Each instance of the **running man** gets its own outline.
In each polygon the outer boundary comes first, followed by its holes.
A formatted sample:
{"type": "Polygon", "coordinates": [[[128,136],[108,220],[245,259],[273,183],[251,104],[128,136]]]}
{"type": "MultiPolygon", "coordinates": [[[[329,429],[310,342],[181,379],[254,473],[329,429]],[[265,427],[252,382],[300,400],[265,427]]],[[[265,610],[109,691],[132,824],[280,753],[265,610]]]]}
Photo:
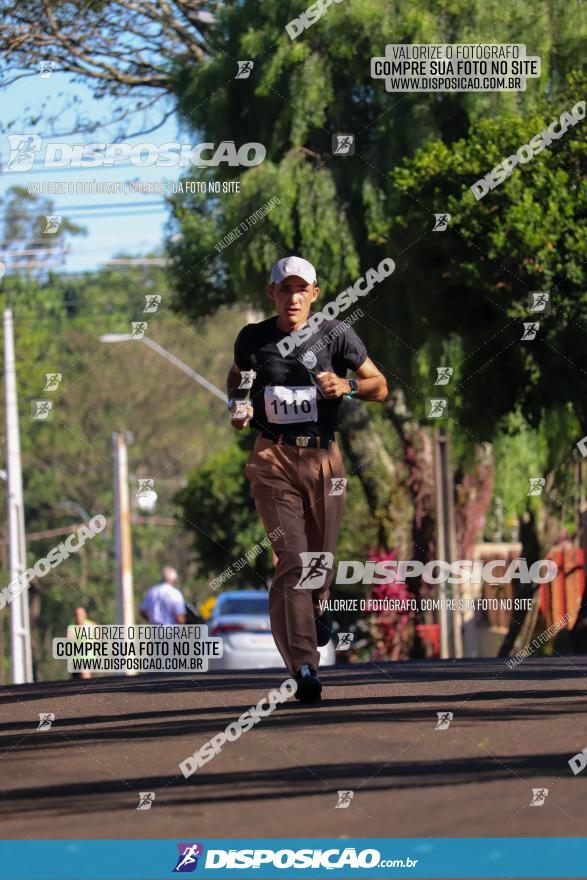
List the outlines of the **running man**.
{"type": "MultiPolygon", "coordinates": [[[[333,571],[327,571],[320,587],[312,590],[308,571],[304,572],[302,553],[310,553],[321,561],[334,552],[345,505],[345,493],[331,494],[332,484],[345,476],[343,460],[334,436],[342,396],[381,402],[388,396],[386,380],[367,355],[366,347],[352,328],[338,320],[324,320],[319,329],[305,343],[292,349],[288,335],[306,324],[312,305],[320,294],[314,267],[302,258],[292,256],[279,260],[273,267],[267,292],[274,305],[276,316],[262,322],[245,326],[239,333],[234,346],[234,363],[229,372],[227,385],[232,424],[239,431],[249,425],[260,432],[245,471],[258,512],[268,534],[277,529],[280,536],[273,544],[276,567],[269,598],[272,633],[285,665],[298,682],[297,698],[305,702],[320,700],[322,687],[316,669],[319,663],[318,646],[327,645],[332,630],[329,611],[320,612],[318,602],[328,600],[333,571]],[[256,372],[251,390],[245,391],[240,374],[252,370],[256,372]],[[346,379],[349,368],[358,378],[346,379]]],[[[311,557],[307,567],[314,571],[314,563],[311,557]]]]}

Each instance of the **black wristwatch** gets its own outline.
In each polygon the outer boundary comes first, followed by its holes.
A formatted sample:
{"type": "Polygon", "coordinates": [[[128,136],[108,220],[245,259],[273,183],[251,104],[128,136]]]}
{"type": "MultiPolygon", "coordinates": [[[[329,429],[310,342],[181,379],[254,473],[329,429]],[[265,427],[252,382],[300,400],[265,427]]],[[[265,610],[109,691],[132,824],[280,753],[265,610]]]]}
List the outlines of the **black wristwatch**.
{"type": "Polygon", "coordinates": [[[358,392],[358,385],[357,381],[353,379],[348,379],[351,390],[343,396],[350,399],[355,396],[358,392]]]}

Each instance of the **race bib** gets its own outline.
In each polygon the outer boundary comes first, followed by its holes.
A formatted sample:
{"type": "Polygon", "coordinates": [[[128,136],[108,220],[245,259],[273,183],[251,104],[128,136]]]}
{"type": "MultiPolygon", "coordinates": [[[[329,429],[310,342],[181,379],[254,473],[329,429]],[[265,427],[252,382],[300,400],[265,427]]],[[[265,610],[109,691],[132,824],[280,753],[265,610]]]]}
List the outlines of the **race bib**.
{"type": "Polygon", "coordinates": [[[288,423],[316,421],[318,417],[317,410],[316,387],[312,386],[294,386],[290,387],[278,386],[266,386],[264,392],[265,409],[267,420],[271,423],[284,424],[288,423]]]}

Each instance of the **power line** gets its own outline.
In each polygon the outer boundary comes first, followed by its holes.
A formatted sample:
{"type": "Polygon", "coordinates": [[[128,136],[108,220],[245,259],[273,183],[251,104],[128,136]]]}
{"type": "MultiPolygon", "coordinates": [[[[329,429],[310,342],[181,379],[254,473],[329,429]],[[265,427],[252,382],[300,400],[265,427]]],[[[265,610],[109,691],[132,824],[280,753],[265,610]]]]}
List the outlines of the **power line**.
{"type": "MultiPolygon", "coordinates": [[[[7,270],[5,278],[13,278],[18,277],[18,270],[27,269],[43,270],[54,268],[61,266],[63,261],[46,262],[40,263],[34,261],[26,264],[7,266],[7,270]],[[11,269],[17,271],[10,271],[11,269]]],[[[109,269],[108,261],[104,261],[99,267],[93,269],[81,270],[74,270],[70,272],[63,271],[59,274],[62,279],[73,278],[77,276],[96,275],[109,269]]],[[[116,265],[119,266],[130,266],[141,267],[126,260],[116,265]]],[[[143,263],[146,268],[153,267],[157,268],[157,264],[151,263],[147,264],[143,263]]],[[[69,253],[68,256],[76,256],[69,253]]]]}
{"type": "MultiPolygon", "coordinates": [[[[145,216],[145,212],[139,205],[130,207],[128,212],[118,211],[111,214],[105,212],[99,213],[93,213],[89,215],[77,214],[71,216],[64,214],[67,220],[78,221],[82,222],[93,219],[96,220],[100,219],[113,220],[119,217],[134,216],[145,216]]],[[[148,211],[151,216],[156,215],[163,215],[167,216],[167,211],[163,208],[153,208],[148,211]]],[[[32,220],[35,218],[28,218],[32,220]]],[[[76,233],[69,233],[73,235],[76,233]]]]}
{"type": "MultiPolygon", "coordinates": [[[[119,217],[142,216],[146,215],[144,210],[131,210],[126,212],[119,211],[111,215],[105,213],[99,214],[94,214],[87,216],[81,215],[76,215],[70,218],[73,220],[105,219],[107,220],[111,219],[113,220],[119,217]]],[[[150,215],[161,214],[166,215],[167,211],[162,208],[148,211],[150,215]]]]}
{"type": "MultiPolygon", "coordinates": [[[[18,237],[11,239],[0,239],[0,245],[24,243],[28,245],[37,244],[47,244],[51,239],[47,237],[48,233],[41,238],[33,239],[18,237]]],[[[111,241],[120,242],[120,236],[111,237],[105,236],[96,236],[92,235],[92,241],[111,241]]],[[[157,244],[161,244],[160,239],[141,239],[133,245],[135,246],[157,244]]],[[[54,241],[61,241],[62,239],[58,236],[52,236],[54,241]]],[[[73,235],[72,240],[76,237],[73,235]]]]}
{"type": "MultiPolygon", "coordinates": [[[[26,540],[44,540],[48,538],[61,536],[75,531],[84,523],[75,523],[70,525],[26,534],[26,540]]],[[[144,517],[146,516],[131,515],[131,524],[136,525],[152,525],[163,526],[180,527],[183,525],[179,521],[168,517],[156,516],[144,517]]],[[[107,525],[110,526],[112,522],[112,517],[106,517],[107,525]]],[[[8,536],[2,537],[2,543],[8,544],[8,536]]]]}
{"type": "MultiPolygon", "coordinates": [[[[34,163],[32,169],[24,170],[10,169],[2,171],[2,175],[7,180],[10,174],[16,177],[21,177],[27,175],[52,173],[56,175],[65,173],[78,172],[115,171],[122,169],[129,169],[134,171],[138,175],[142,170],[154,168],[168,170],[177,169],[179,173],[183,172],[190,171],[190,165],[162,166],[155,165],[157,164],[140,166],[130,163],[120,164],[116,163],[112,165],[81,166],[77,167],[73,166],[35,167],[34,163]]],[[[202,166],[192,165],[191,168],[201,170],[206,166],[202,166]]]]}
{"type": "Polygon", "coordinates": [[[165,267],[169,261],[164,257],[154,257],[150,258],[146,257],[137,257],[133,258],[113,258],[105,261],[107,265],[125,265],[132,266],[149,265],[165,267]]]}
{"type": "MultiPolygon", "coordinates": [[[[65,206],[59,210],[72,212],[93,210],[114,209],[122,208],[147,207],[159,205],[166,203],[164,199],[157,199],[152,201],[144,202],[134,205],[129,205],[128,202],[110,203],[104,204],[100,203],[87,205],[88,204],[73,205],[65,206]]],[[[9,204],[6,211],[5,220],[14,217],[20,216],[32,219],[38,215],[34,210],[22,211],[12,211],[9,204]]],[[[42,212],[38,212],[42,216],[47,216],[42,212]]]]}
{"type": "MultiPolygon", "coordinates": [[[[75,255],[90,253],[98,253],[104,251],[117,250],[113,244],[109,244],[98,247],[83,248],[67,251],[65,253],[75,255]]],[[[163,243],[161,239],[144,239],[133,243],[133,249],[141,247],[150,248],[161,248],[163,243]]],[[[53,239],[56,243],[54,248],[49,246],[41,248],[31,249],[30,253],[39,254],[45,252],[57,251],[58,244],[63,244],[70,245],[71,241],[66,242],[61,239],[53,239]]],[[[19,243],[30,245],[37,243],[41,243],[47,245],[50,240],[46,238],[41,240],[37,239],[24,239],[4,240],[9,244],[15,244],[19,243]]],[[[0,247],[0,254],[4,254],[7,257],[17,257],[25,253],[25,250],[21,250],[5,248],[0,247]]],[[[122,248],[119,239],[118,240],[118,249],[122,248]]],[[[4,241],[0,240],[0,245],[4,244],[4,241]]]]}
{"type": "MultiPolygon", "coordinates": [[[[176,167],[181,170],[187,170],[190,166],[189,164],[184,166],[177,165],[159,166],[154,163],[151,165],[137,165],[131,162],[120,163],[116,162],[111,165],[104,164],[92,166],[88,165],[72,166],[54,166],[44,167],[44,160],[37,160],[33,162],[31,169],[24,170],[12,169],[2,170],[3,176],[7,179],[9,175],[20,176],[34,174],[52,173],[57,174],[75,172],[93,172],[106,170],[110,171],[122,169],[131,169],[138,173],[143,170],[153,168],[166,168],[170,169],[176,167]]],[[[200,168],[205,166],[192,166],[195,168],[200,168]]]]}

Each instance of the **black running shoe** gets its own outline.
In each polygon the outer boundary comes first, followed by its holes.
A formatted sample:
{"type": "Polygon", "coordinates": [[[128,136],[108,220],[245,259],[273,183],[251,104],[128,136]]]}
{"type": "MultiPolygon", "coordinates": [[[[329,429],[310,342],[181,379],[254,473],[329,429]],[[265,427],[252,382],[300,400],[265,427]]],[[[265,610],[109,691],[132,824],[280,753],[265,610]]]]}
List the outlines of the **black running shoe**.
{"type": "Polygon", "coordinates": [[[320,680],[314,667],[308,664],[302,664],[299,671],[295,673],[295,679],[298,685],[295,697],[302,702],[315,702],[320,700],[322,687],[320,680]]]}
{"type": "Polygon", "coordinates": [[[316,633],[318,646],[323,646],[327,645],[331,637],[332,629],[332,619],[330,611],[326,608],[319,616],[315,616],[316,633]]]}

